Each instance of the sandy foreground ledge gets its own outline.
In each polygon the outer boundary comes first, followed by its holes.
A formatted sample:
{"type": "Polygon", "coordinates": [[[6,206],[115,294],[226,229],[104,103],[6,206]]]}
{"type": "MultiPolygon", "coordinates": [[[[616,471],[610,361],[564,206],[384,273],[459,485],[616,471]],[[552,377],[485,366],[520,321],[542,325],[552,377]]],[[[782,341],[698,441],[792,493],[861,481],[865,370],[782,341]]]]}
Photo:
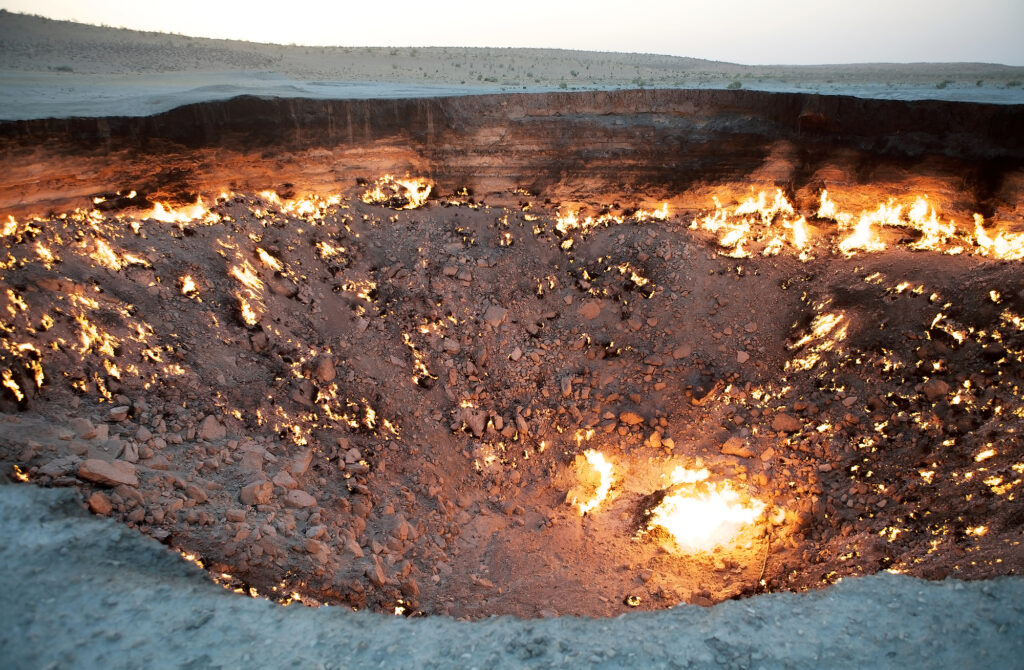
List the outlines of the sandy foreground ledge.
{"type": "Polygon", "coordinates": [[[0,489],[0,577],[4,585],[4,605],[0,610],[0,654],[7,668],[237,667],[254,663],[261,667],[369,667],[399,662],[405,667],[737,667],[741,668],[898,667],[1014,667],[1024,652],[1024,578],[1008,577],[982,582],[929,582],[887,574],[847,580],[828,590],[800,595],[780,593],[704,608],[686,605],[658,613],[637,613],[606,620],[567,618],[525,621],[505,617],[464,624],[443,616],[412,620],[327,608],[284,607],[234,594],[208,581],[203,572],[156,542],[111,521],[89,515],[74,491],[8,484],[0,489]]]}

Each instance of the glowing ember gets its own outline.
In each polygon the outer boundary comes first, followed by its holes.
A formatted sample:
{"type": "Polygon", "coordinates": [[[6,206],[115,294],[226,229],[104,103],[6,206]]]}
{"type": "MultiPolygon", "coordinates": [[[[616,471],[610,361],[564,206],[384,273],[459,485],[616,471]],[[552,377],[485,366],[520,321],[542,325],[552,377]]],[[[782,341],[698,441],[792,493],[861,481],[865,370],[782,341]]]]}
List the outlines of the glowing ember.
{"type": "Polygon", "coordinates": [[[570,504],[578,505],[581,516],[597,508],[607,497],[613,483],[613,467],[600,452],[591,449],[586,451],[576,459],[581,481],[577,486],[570,490],[567,499],[570,504]]]}
{"type": "Polygon", "coordinates": [[[649,529],[660,527],[669,533],[678,547],[687,554],[710,550],[717,546],[729,543],[743,527],[753,523],[765,509],[764,503],[755,499],[744,500],[740,493],[734,490],[728,482],[712,483],[707,481],[709,474],[706,469],[694,470],[677,467],[670,476],[672,484],[670,492],[650,513],[649,529]]]}
{"type": "Polygon", "coordinates": [[[398,210],[419,208],[425,204],[432,190],[432,186],[424,181],[417,179],[398,179],[387,173],[377,181],[374,188],[364,193],[361,198],[364,203],[384,206],[398,210]]]}

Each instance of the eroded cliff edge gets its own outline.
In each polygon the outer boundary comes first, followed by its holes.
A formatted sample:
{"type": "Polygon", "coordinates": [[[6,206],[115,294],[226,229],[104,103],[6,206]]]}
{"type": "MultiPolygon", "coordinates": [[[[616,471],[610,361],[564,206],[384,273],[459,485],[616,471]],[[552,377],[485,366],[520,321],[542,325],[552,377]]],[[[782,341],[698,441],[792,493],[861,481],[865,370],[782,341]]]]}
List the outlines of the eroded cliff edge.
{"type": "Polygon", "coordinates": [[[892,190],[923,188],[954,208],[990,214],[1016,202],[1024,163],[1024,107],[931,101],[898,101],[751,91],[637,90],[633,91],[527,94],[397,100],[321,100],[244,97],[189,105],[150,117],[48,119],[0,123],[0,140],[6,177],[0,188],[0,211],[21,214],[78,204],[94,194],[133,189],[148,199],[193,200],[197,195],[225,190],[331,191],[357,177],[374,177],[385,172],[407,173],[433,180],[439,193],[467,187],[483,198],[523,187],[553,200],[652,200],[690,195],[703,197],[709,187],[728,183],[773,182],[794,192],[820,182],[845,186],[884,183],[892,190]]]}

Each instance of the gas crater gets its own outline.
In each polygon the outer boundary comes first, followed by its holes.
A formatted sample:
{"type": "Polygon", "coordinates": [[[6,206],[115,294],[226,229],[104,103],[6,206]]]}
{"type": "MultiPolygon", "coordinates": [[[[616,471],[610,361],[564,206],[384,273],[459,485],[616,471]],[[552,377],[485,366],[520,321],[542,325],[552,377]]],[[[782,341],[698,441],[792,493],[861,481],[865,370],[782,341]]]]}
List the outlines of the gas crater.
{"type": "Polygon", "coordinates": [[[10,479],[79,489],[88,507],[172,546],[228,588],[285,603],[330,604],[407,616],[615,616],[622,612],[826,587],[844,578],[887,571],[932,579],[978,579],[1020,573],[1024,410],[1024,142],[1021,107],[728,91],[621,91],[385,101],[235,100],[192,105],[153,117],[24,121],[0,124],[7,176],[0,188],[4,257],[0,262],[1,463],[10,479]]]}

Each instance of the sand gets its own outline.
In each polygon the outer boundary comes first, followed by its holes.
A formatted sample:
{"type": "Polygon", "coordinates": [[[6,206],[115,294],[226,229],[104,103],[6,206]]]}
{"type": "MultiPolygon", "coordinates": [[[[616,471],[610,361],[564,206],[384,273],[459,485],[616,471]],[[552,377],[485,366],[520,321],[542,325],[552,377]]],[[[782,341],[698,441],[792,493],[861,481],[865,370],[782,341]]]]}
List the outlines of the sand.
{"type": "Polygon", "coordinates": [[[5,102],[0,108],[0,120],[58,117],[155,114],[182,104],[249,94],[286,97],[345,98],[424,97],[512,92],[638,88],[742,88],[758,90],[811,92],[891,99],[934,99],[1011,104],[1024,103],[1024,68],[979,63],[821,65],[817,66],[755,66],[658,55],[540,49],[340,47],[300,47],[207,39],[89,26],[0,11],[0,86],[5,102]]]}

